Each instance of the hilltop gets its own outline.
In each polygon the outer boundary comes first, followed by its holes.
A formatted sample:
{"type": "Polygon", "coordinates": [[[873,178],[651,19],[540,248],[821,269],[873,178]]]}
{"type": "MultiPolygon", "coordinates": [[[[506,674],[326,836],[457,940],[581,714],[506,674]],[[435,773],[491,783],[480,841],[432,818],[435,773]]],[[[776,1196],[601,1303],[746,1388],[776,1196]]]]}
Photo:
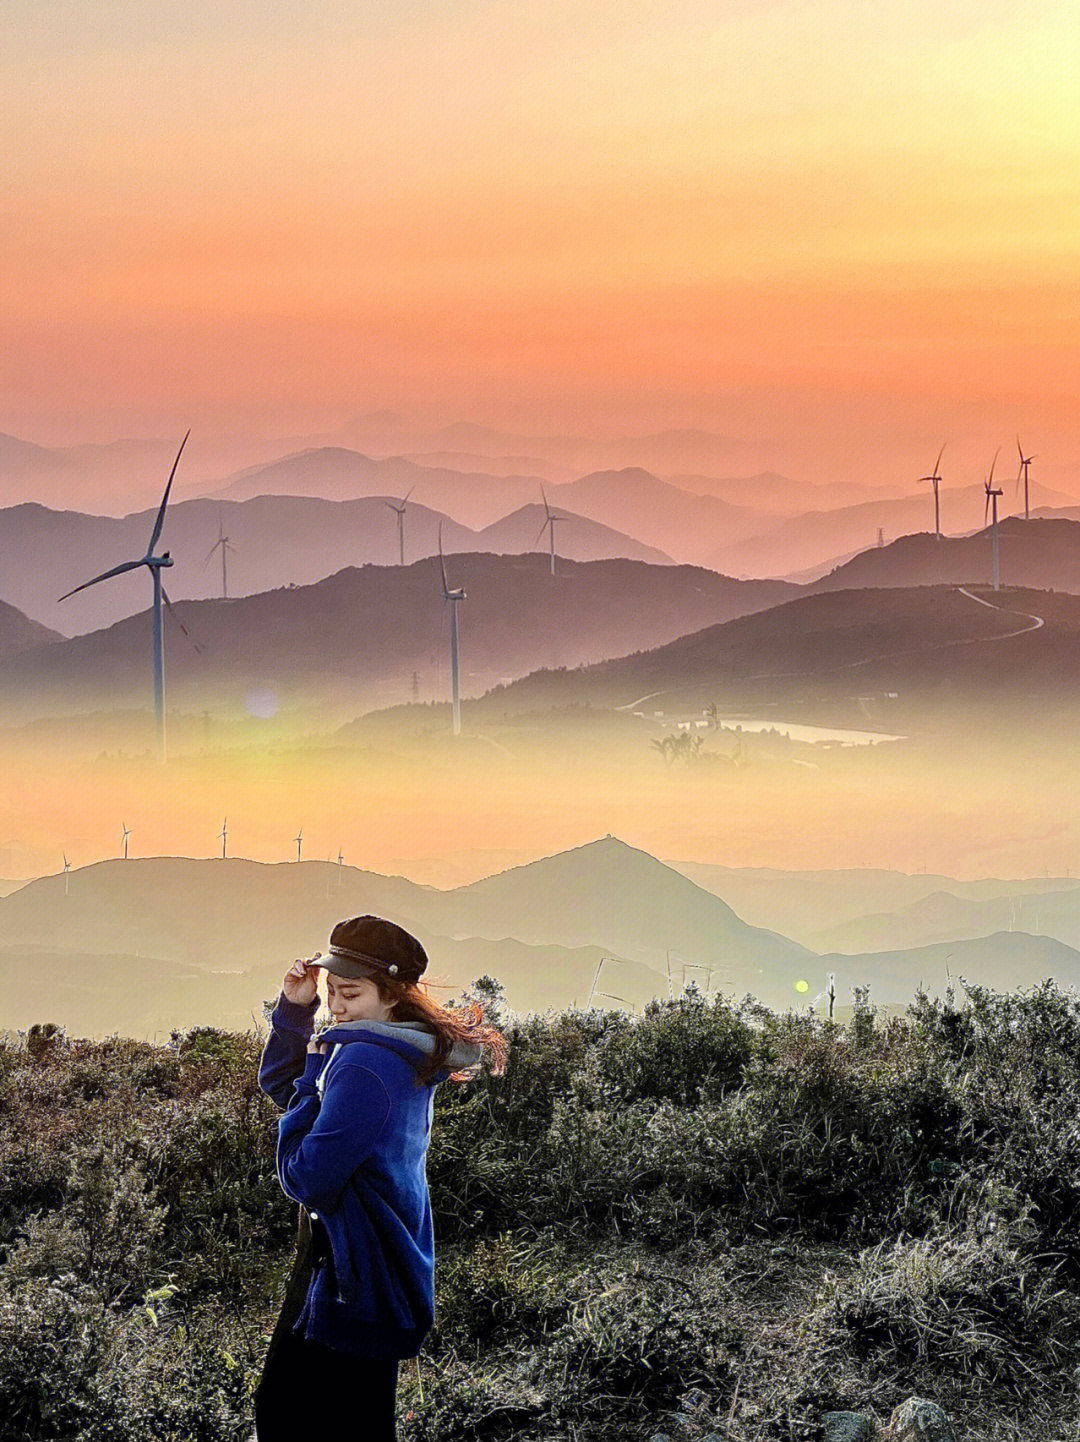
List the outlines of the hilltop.
{"type": "MultiPolygon", "coordinates": [[[[273,696],[280,707],[336,706],[340,720],[377,706],[413,699],[413,672],[419,700],[445,700],[449,694],[449,619],[437,557],[404,566],[348,568],[319,583],[224,601],[177,602],[172,611],[190,632],[191,645],[168,620],[167,692],[170,708],[243,714],[250,693],[273,696]]],[[[737,582],[697,568],[620,560],[581,562],[560,560],[552,578],[546,553],[521,555],[463,554],[447,559],[448,580],[468,592],[460,616],[461,693],[469,697],[542,666],[575,666],[658,644],[702,625],[775,604],[796,589],[777,582],[737,582]]],[[[0,685],[6,717],[55,714],[145,704],[150,692],[150,615],[147,611],[102,630],[0,662],[0,685]]]]}
{"type": "Polygon", "coordinates": [[[794,701],[812,702],[865,726],[866,714],[856,704],[861,696],[874,700],[876,717],[887,723],[890,712],[908,717],[930,699],[941,705],[1038,697],[1049,705],[1067,697],[1080,673],[1080,597],[1011,588],[998,593],[941,587],[895,588],[823,591],[778,604],[765,611],[710,626],[643,653],[585,667],[570,677],[542,672],[492,692],[483,702],[484,713],[530,708],[568,698],[597,705],[662,707],[666,714],[699,716],[711,702],[732,711],[794,701]],[[901,704],[890,708],[885,699],[892,693],[901,704]]]}

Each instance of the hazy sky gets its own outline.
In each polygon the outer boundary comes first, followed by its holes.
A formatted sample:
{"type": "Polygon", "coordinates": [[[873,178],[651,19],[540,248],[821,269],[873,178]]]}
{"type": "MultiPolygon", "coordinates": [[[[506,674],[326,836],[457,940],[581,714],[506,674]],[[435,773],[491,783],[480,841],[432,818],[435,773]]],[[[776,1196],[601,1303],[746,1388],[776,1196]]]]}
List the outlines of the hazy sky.
{"type": "Polygon", "coordinates": [[[934,7],[889,0],[665,0],[439,0],[207,5],[9,0],[0,68],[4,378],[0,429],[48,444],[196,427],[315,432],[376,408],[540,430],[618,433],[680,424],[772,441],[792,457],[838,444],[841,468],[860,454],[907,454],[963,433],[993,446],[1020,428],[1063,465],[1080,460],[1077,418],[1080,192],[1080,4],[981,0],[934,7]]]}

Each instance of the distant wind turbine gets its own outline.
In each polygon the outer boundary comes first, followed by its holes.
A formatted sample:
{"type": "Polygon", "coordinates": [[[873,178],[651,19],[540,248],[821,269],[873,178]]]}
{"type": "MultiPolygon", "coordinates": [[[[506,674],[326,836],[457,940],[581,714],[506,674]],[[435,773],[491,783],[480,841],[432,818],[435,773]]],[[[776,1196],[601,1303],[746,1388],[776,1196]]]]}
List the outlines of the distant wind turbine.
{"type": "Polygon", "coordinates": [[[222,518],[219,511],[219,537],[205,559],[203,565],[204,570],[213,557],[215,551],[220,547],[221,551],[222,575],[222,595],[224,599],[228,599],[227,579],[227,552],[237,550],[232,544],[229,537],[224,534],[222,518]]]}
{"type": "Polygon", "coordinates": [[[1024,482],[1025,500],[1025,520],[1030,520],[1029,501],[1029,465],[1037,456],[1029,456],[1025,457],[1020,443],[1019,436],[1017,436],[1017,443],[1020,460],[1017,479],[1017,487],[1022,473],[1024,482]]]}
{"type": "Polygon", "coordinates": [[[297,862],[301,861],[302,833],[302,828],[295,839],[297,848],[297,862]]]}
{"type": "Polygon", "coordinates": [[[997,457],[1000,451],[999,446],[991,466],[989,475],[985,484],[986,502],[984,509],[984,528],[992,502],[993,519],[992,525],[993,588],[996,593],[1000,588],[1000,575],[998,521],[997,498],[1003,494],[1002,488],[992,488],[993,472],[997,457]]]}
{"type": "Polygon", "coordinates": [[[408,497],[416,487],[413,485],[397,505],[391,501],[384,501],[384,503],[397,514],[397,524],[399,547],[399,564],[404,565],[404,559],[403,518],[408,497]]]}
{"type": "Polygon", "coordinates": [[[126,862],[128,858],[128,838],[130,834],[130,830],[126,827],[126,823],[122,823],[123,833],[122,841],[123,843],[123,858],[126,862]]]}
{"type": "Polygon", "coordinates": [[[170,491],[179,461],[190,432],[190,429],[182,442],[171,470],[146,553],[141,559],[125,562],[76,587],[61,597],[61,601],[94,584],[125,572],[145,566],[149,569],[153,582],[153,619],[154,685],[157,743],[159,760],[165,761],[164,683],[163,664],[162,599],[173,610],[161,580],[161,569],[174,565],[168,550],[158,556],[154,555],[154,548],[160,538],[170,491]]]}
{"type": "Polygon", "coordinates": [[[933,487],[935,518],[935,535],[937,540],[941,541],[939,502],[939,485],[942,478],[939,473],[940,462],[944,447],[944,442],[931,474],[919,478],[919,482],[930,482],[933,487]]]}
{"type": "Polygon", "coordinates": [[[545,529],[549,529],[551,575],[555,576],[555,550],[554,531],[555,523],[569,519],[569,517],[551,510],[547,502],[543,486],[541,486],[542,497],[545,510],[545,520],[538,533],[534,545],[540,540],[545,529]]]}
{"type": "Polygon", "coordinates": [[[65,852],[63,855],[63,866],[65,885],[65,896],[68,896],[69,879],[69,875],[71,867],[65,852]]]}
{"type": "Polygon", "coordinates": [[[451,602],[451,666],[452,688],[452,735],[460,735],[460,708],[457,605],[467,597],[464,589],[460,587],[451,589],[448,584],[445,563],[441,541],[441,522],[438,534],[438,540],[444,602],[451,602]]]}
{"type": "Polygon", "coordinates": [[[223,821],[223,827],[221,833],[219,833],[219,838],[222,842],[222,860],[226,859],[227,835],[227,816],[223,821]]]}

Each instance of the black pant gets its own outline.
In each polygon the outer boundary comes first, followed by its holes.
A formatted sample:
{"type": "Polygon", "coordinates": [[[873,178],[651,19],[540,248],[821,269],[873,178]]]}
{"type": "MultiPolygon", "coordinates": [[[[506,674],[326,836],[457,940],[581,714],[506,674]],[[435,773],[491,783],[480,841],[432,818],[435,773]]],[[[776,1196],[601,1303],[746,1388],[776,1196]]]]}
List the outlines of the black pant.
{"type": "Polygon", "coordinates": [[[395,1417],[398,1361],[357,1357],[290,1334],[280,1339],[268,1361],[256,1393],[257,1442],[315,1442],[319,1439],[331,1439],[335,1442],[396,1442],[395,1417]]]}

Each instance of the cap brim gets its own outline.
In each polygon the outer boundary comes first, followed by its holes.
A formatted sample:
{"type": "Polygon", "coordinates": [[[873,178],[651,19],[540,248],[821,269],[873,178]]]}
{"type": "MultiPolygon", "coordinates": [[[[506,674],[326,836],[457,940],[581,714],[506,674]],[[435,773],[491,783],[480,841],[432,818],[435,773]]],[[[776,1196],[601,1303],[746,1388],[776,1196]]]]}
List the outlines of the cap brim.
{"type": "Polygon", "coordinates": [[[319,966],[327,971],[347,979],[376,979],[378,975],[376,970],[362,962],[330,952],[324,952],[315,957],[311,964],[319,966]]]}

